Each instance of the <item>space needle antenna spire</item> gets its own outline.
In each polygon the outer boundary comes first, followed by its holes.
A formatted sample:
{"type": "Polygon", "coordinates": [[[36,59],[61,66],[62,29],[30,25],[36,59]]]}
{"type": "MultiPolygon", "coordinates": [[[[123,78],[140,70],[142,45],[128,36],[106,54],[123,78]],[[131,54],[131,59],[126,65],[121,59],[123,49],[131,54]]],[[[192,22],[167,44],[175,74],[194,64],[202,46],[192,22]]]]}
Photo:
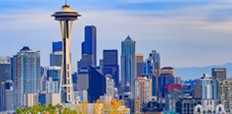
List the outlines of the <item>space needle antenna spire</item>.
{"type": "Polygon", "coordinates": [[[67,5],[67,0],[65,0],[65,4],[66,5],[62,6],[62,11],[58,11],[53,14],[52,16],[56,18],[54,19],[57,21],[59,21],[60,25],[61,32],[62,46],[62,66],[60,78],[60,85],[59,90],[60,88],[59,94],[61,97],[60,102],[70,103],[74,102],[73,89],[72,77],[71,72],[72,74],[71,67],[71,61],[70,46],[73,22],[73,21],[78,20],[78,17],[82,16],[76,12],[71,10],[71,7],[67,5]]]}

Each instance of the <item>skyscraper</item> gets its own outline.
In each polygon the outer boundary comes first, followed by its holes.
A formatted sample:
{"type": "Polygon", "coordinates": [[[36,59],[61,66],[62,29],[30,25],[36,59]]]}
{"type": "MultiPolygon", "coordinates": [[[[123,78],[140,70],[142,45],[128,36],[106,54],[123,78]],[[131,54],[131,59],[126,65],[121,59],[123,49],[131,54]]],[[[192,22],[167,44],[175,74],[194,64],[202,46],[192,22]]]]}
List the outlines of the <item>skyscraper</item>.
{"type": "Polygon", "coordinates": [[[144,65],[143,58],[143,54],[136,54],[136,58],[137,70],[137,77],[142,77],[143,71],[143,63],[144,65]]]}
{"type": "Polygon", "coordinates": [[[102,75],[102,74],[92,67],[90,65],[89,70],[89,80],[88,95],[88,101],[91,103],[93,103],[94,100],[95,102],[98,98],[99,100],[101,95],[102,97],[105,93],[106,95],[106,77],[102,75]]]}
{"type": "Polygon", "coordinates": [[[56,51],[50,54],[50,66],[57,66],[61,67],[62,65],[62,55],[63,55],[62,51],[56,51]]]}
{"type": "Polygon", "coordinates": [[[1,99],[2,109],[0,110],[4,111],[7,111],[12,110],[13,102],[13,84],[12,80],[7,80],[6,82],[2,82],[1,85],[1,93],[2,91],[1,95],[1,99]]]}
{"type": "Polygon", "coordinates": [[[151,99],[152,95],[152,91],[151,93],[152,89],[152,80],[150,79],[145,78],[147,77],[137,77],[139,78],[135,79],[135,93],[134,91],[135,95],[134,94],[135,98],[136,99],[140,99],[141,102],[146,103],[147,103],[153,99],[151,99]]]}
{"type": "Polygon", "coordinates": [[[60,42],[52,42],[53,47],[52,45],[53,48],[53,52],[52,50],[53,53],[58,51],[62,51],[62,41],[58,41],[60,42]]]}
{"type": "MultiPolygon", "coordinates": [[[[136,42],[132,40],[128,35],[127,38],[123,41],[121,43],[121,87],[124,91],[126,88],[126,86],[130,86],[130,87],[132,86],[131,90],[132,89],[133,89],[133,85],[132,87],[133,82],[136,78],[137,77],[136,66],[136,56],[135,58],[136,50],[136,42]]],[[[133,91],[133,90],[130,91],[134,92],[133,91]]]]}
{"type": "Polygon", "coordinates": [[[16,54],[18,55],[13,56],[13,60],[14,64],[12,65],[17,65],[13,67],[14,69],[13,77],[14,87],[14,103],[16,107],[22,107],[27,105],[25,104],[24,103],[24,97],[26,94],[30,94],[37,93],[40,89],[40,52],[38,51],[33,51],[28,47],[24,47],[16,54]]]}
{"type": "Polygon", "coordinates": [[[152,96],[158,96],[158,84],[159,86],[158,82],[160,74],[160,54],[155,51],[157,50],[153,50],[151,54],[150,52],[148,59],[147,58],[144,64],[144,67],[143,71],[144,69],[143,73],[147,75],[153,75],[152,78],[152,96]]]}
{"type": "Polygon", "coordinates": [[[105,77],[108,73],[109,74],[113,77],[111,78],[114,79],[115,85],[115,87],[118,87],[119,79],[119,73],[118,58],[118,54],[117,50],[103,50],[103,74],[105,77]]]}
{"type": "MultiPolygon", "coordinates": [[[[97,49],[96,44],[96,27],[92,25],[87,25],[89,26],[85,26],[85,41],[82,42],[82,60],[83,58],[84,60],[83,55],[89,56],[90,57],[87,57],[91,59],[89,60],[91,64],[92,65],[96,66],[96,55],[97,57],[96,52],[97,49]]],[[[84,62],[86,61],[81,60],[84,62]]]]}
{"type": "Polygon", "coordinates": [[[222,80],[226,79],[226,68],[212,68],[212,76],[217,78],[222,81],[222,80]]]}
{"type": "MultiPolygon", "coordinates": [[[[0,57],[0,84],[3,82],[5,82],[7,80],[11,80],[11,66],[10,57],[0,57]]],[[[0,92],[0,100],[2,96],[1,95],[1,91],[0,92]]],[[[0,91],[1,89],[1,87],[0,85],[0,91]]],[[[0,106],[2,106],[1,103],[0,106]]]]}

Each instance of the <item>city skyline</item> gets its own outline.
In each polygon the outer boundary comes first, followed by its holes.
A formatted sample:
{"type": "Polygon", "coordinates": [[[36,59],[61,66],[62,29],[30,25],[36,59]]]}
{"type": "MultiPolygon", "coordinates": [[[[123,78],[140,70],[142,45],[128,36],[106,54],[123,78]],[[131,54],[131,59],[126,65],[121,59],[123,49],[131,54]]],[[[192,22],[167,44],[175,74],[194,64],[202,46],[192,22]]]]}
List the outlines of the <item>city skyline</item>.
{"type": "MultiPolygon", "coordinates": [[[[230,46],[230,36],[232,35],[230,27],[231,23],[231,16],[229,12],[231,9],[232,3],[228,0],[215,1],[209,0],[203,1],[197,0],[193,1],[177,0],[172,1],[168,0],[163,1],[159,0],[131,1],[132,0],[120,1],[103,1],[75,1],[69,0],[68,3],[72,4],[73,9],[84,14],[77,24],[75,24],[73,31],[73,36],[71,45],[72,59],[72,66],[76,67],[76,63],[81,57],[81,42],[84,41],[84,25],[94,25],[98,28],[97,35],[98,40],[97,43],[98,45],[97,50],[98,60],[103,58],[102,50],[107,49],[117,49],[121,53],[120,43],[128,35],[137,42],[136,54],[144,54],[146,59],[150,50],[156,50],[160,52],[161,56],[161,66],[184,67],[201,67],[211,65],[220,65],[232,61],[230,49],[232,46],[230,46]]],[[[50,17],[53,11],[59,10],[60,6],[64,4],[64,1],[49,2],[44,0],[36,1],[22,0],[24,1],[12,0],[1,1],[0,10],[2,10],[0,19],[2,20],[0,24],[5,27],[1,28],[2,39],[1,47],[8,50],[1,50],[1,56],[11,56],[15,54],[24,46],[28,46],[34,50],[39,50],[41,53],[41,66],[49,66],[49,54],[52,50],[51,43],[59,41],[60,36],[57,22],[55,22],[50,17]]]]}

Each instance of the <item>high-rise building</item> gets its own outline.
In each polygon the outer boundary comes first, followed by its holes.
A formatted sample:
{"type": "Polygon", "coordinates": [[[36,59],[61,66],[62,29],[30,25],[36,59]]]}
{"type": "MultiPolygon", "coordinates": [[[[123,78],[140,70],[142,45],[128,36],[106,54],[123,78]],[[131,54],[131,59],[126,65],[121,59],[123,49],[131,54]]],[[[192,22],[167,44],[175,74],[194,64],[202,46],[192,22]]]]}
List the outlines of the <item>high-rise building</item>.
{"type": "Polygon", "coordinates": [[[96,50],[97,50],[96,43],[96,27],[92,25],[87,25],[89,26],[85,26],[85,41],[82,42],[82,58],[78,63],[78,68],[80,69],[82,67],[88,67],[90,65],[96,66],[96,59],[97,55],[96,50]]]}
{"type": "Polygon", "coordinates": [[[119,79],[119,71],[118,58],[118,54],[117,50],[103,50],[103,74],[105,77],[108,73],[109,74],[113,77],[111,78],[114,79],[115,85],[115,87],[118,87],[119,79]]]}
{"type": "Polygon", "coordinates": [[[50,78],[46,81],[46,87],[47,93],[59,93],[59,81],[57,80],[58,81],[54,81],[52,77],[48,77],[50,78]]]}
{"type": "Polygon", "coordinates": [[[17,53],[18,54],[13,56],[13,65],[17,65],[12,67],[14,68],[14,71],[13,75],[14,89],[14,103],[16,107],[22,107],[27,105],[25,104],[24,103],[24,96],[27,94],[32,94],[37,93],[40,89],[40,52],[38,51],[33,51],[28,47],[24,47],[17,53]]]}
{"type": "Polygon", "coordinates": [[[232,107],[232,104],[231,106],[232,98],[232,78],[229,80],[227,80],[219,81],[218,90],[218,96],[219,94],[218,98],[219,97],[218,99],[224,107],[226,112],[230,112],[231,114],[232,110],[231,111],[232,107]]]}
{"type": "MultiPolygon", "coordinates": [[[[0,57],[0,84],[3,82],[5,82],[7,80],[11,80],[11,66],[10,57],[0,57]]],[[[1,99],[2,95],[1,97],[0,95],[0,100],[1,99]]],[[[0,93],[0,94],[1,95],[1,92],[0,90],[0,93]]],[[[1,86],[0,87],[0,89],[1,90],[1,86]]],[[[2,106],[1,103],[0,106],[2,106]]]]}
{"type": "Polygon", "coordinates": [[[112,78],[106,76],[106,95],[112,97],[110,98],[114,98],[114,79],[110,79],[112,78]]]}
{"type": "Polygon", "coordinates": [[[53,53],[58,51],[58,52],[62,51],[62,41],[58,41],[60,42],[52,42],[53,52],[52,50],[53,53]]]}
{"type": "Polygon", "coordinates": [[[52,81],[60,81],[61,69],[61,67],[54,66],[52,67],[48,67],[47,72],[47,79],[45,80],[49,80],[50,76],[52,79],[52,81]]]}
{"type": "Polygon", "coordinates": [[[88,101],[91,103],[93,103],[94,100],[95,102],[98,98],[99,100],[101,95],[102,97],[105,93],[106,95],[106,77],[104,76],[98,71],[92,67],[90,65],[89,70],[89,80],[88,95],[88,101]]]}
{"type": "Polygon", "coordinates": [[[56,51],[50,54],[50,66],[57,66],[61,67],[62,65],[62,58],[63,52],[61,51],[56,51]]]}
{"type": "Polygon", "coordinates": [[[226,68],[212,68],[212,77],[215,77],[219,79],[219,80],[223,80],[226,79],[226,68]]]}
{"type": "Polygon", "coordinates": [[[168,110],[176,112],[176,102],[180,100],[182,97],[183,99],[183,94],[181,90],[176,89],[172,89],[174,90],[169,91],[165,94],[165,98],[166,108],[165,110],[168,110]]]}
{"type": "Polygon", "coordinates": [[[158,98],[159,96],[158,100],[159,99],[165,98],[165,85],[170,84],[174,84],[174,78],[171,74],[167,73],[168,74],[160,74],[159,81],[159,93],[158,98]]]}
{"type": "Polygon", "coordinates": [[[134,91],[133,89],[133,85],[132,85],[134,80],[135,80],[137,76],[136,72],[137,74],[136,65],[136,56],[135,58],[136,50],[136,42],[132,40],[128,35],[127,38],[123,41],[121,43],[121,87],[124,91],[125,90],[127,85],[128,86],[133,90],[129,90],[133,92],[134,91]]]}
{"type": "Polygon", "coordinates": [[[203,100],[217,100],[218,98],[218,81],[217,79],[213,77],[209,77],[209,74],[204,74],[202,78],[197,80],[196,85],[196,96],[197,98],[201,98],[203,100]]]}
{"type": "Polygon", "coordinates": [[[136,54],[136,62],[137,66],[136,64],[137,68],[137,77],[142,77],[143,71],[143,63],[144,65],[143,58],[143,54],[136,54]]]}
{"type": "Polygon", "coordinates": [[[139,78],[135,79],[134,84],[135,82],[134,86],[135,84],[135,93],[134,91],[135,95],[134,94],[135,98],[136,99],[140,99],[141,102],[146,104],[147,103],[152,100],[152,92],[151,94],[152,86],[152,80],[150,79],[145,78],[147,77],[137,77],[139,78]]]}
{"type": "Polygon", "coordinates": [[[161,73],[164,74],[169,74],[173,76],[174,76],[174,69],[171,67],[164,67],[161,69],[161,73]]]}
{"type": "Polygon", "coordinates": [[[13,84],[12,80],[8,80],[5,82],[0,83],[2,84],[1,87],[1,93],[2,91],[1,96],[1,102],[2,108],[1,106],[1,111],[8,111],[13,109],[13,84]]]}
{"type": "Polygon", "coordinates": [[[155,51],[157,50],[152,50],[152,53],[150,53],[148,59],[147,58],[144,64],[143,73],[143,74],[148,75],[153,75],[152,78],[153,82],[152,80],[152,88],[153,88],[152,92],[152,96],[158,96],[158,84],[159,86],[158,82],[160,81],[158,81],[160,74],[160,54],[155,51]]]}

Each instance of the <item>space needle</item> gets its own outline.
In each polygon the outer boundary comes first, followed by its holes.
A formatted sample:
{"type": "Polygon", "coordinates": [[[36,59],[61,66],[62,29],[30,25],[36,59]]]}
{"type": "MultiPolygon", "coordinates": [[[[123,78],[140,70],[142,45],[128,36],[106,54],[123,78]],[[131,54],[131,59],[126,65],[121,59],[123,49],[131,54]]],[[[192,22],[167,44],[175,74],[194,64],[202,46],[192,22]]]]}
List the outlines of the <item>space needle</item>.
{"type": "Polygon", "coordinates": [[[60,89],[59,93],[61,98],[61,102],[70,103],[74,102],[73,92],[73,88],[71,72],[71,66],[70,47],[70,42],[72,31],[73,21],[77,20],[79,16],[82,16],[76,12],[71,10],[71,7],[67,5],[67,0],[66,0],[64,6],[62,6],[62,10],[60,11],[55,12],[52,16],[55,17],[55,20],[59,21],[60,25],[61,34],[63,47],[62,48],[63,52],[62,61],[62,66],[60,80],[60,89]]]}

